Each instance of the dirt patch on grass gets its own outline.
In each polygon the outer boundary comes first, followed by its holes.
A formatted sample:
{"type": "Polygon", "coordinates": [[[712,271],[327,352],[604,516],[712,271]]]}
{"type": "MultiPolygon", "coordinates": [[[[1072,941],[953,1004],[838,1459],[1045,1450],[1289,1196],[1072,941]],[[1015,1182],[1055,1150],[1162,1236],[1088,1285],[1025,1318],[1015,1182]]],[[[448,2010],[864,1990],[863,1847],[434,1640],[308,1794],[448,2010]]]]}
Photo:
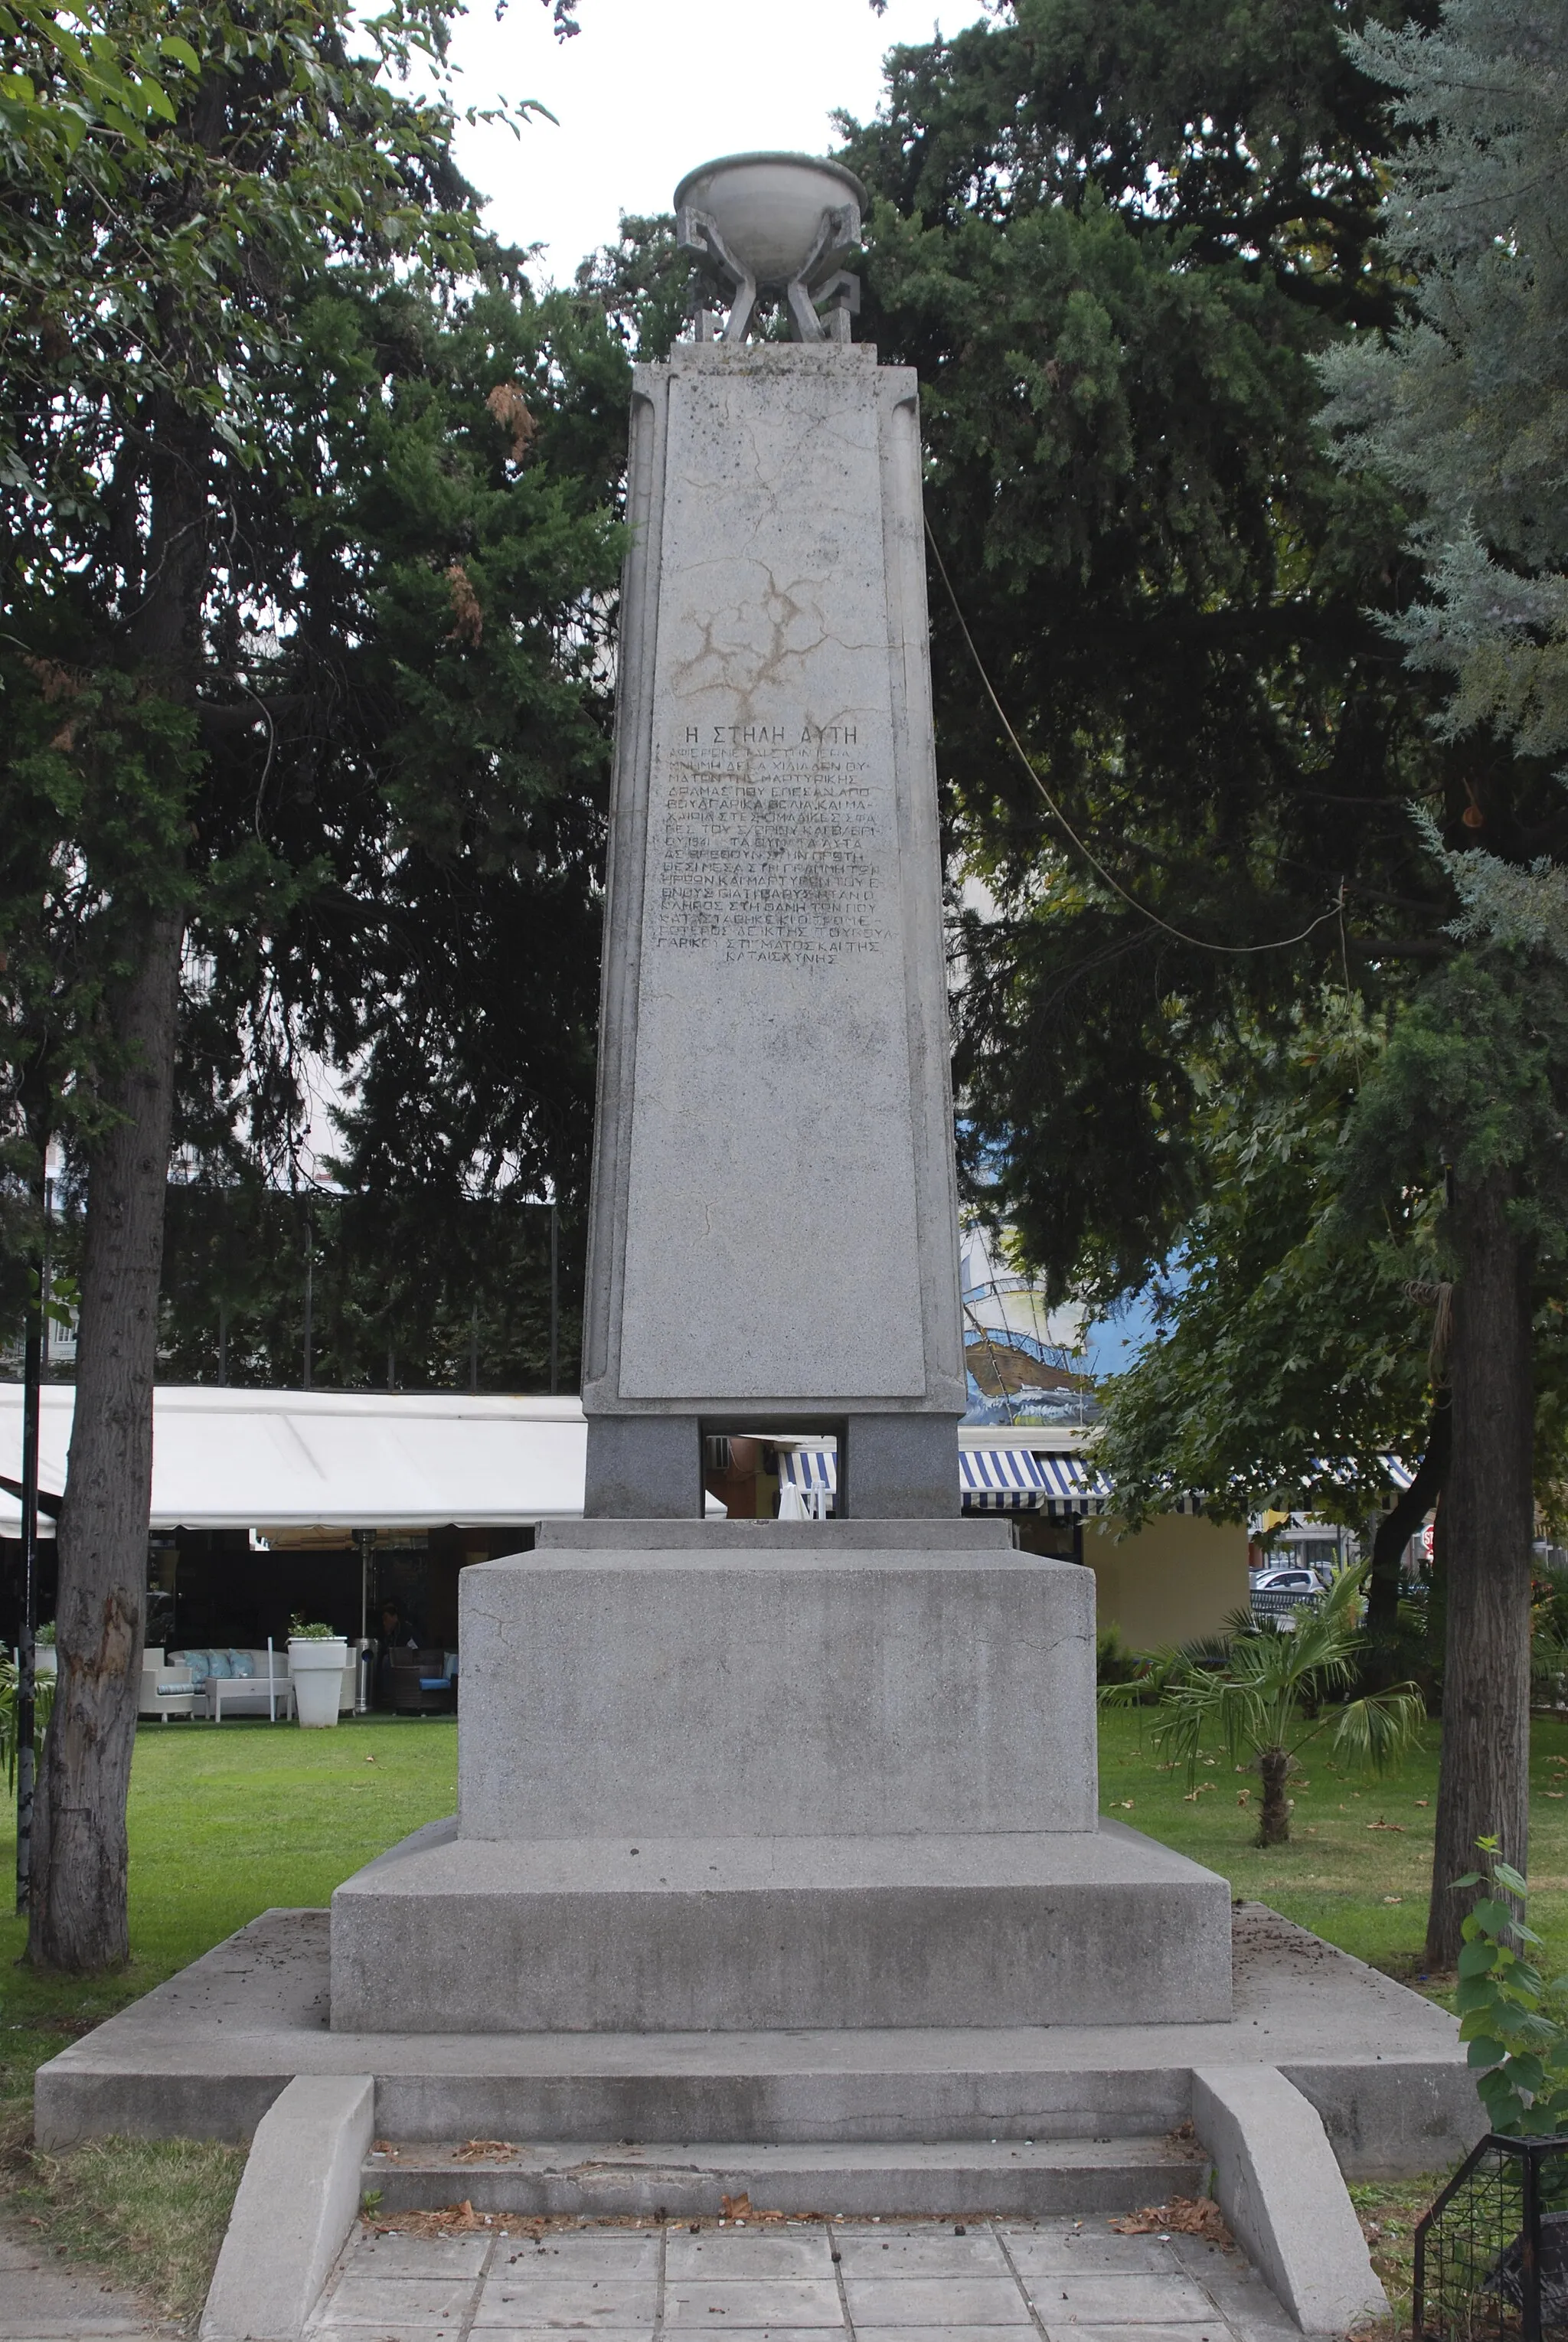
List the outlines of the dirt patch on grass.
{"type": "Polygon", "coordinates": [[[1349,2193],[1368,2243],[1373,2266],[1390,2299],[1393,2334],[1409,2334],[1411,2318],[1415,2226],[1452,2175],[1446,2171],[1407,2179],[1350,2184],[1349,2193]]]}
{"type": "Polygon", "coordinates": [[[6,2208],[46,2246],[65,2258],[95,2265],[118,2282],[143,2291],[163,2316],[194,2323],[203,2307],[245,2160],[245,2148],[188,2139],[143,2140],[114,2137],[90,2142],[59,2157],[25,2151],[15,2160],[6,2208]]]}

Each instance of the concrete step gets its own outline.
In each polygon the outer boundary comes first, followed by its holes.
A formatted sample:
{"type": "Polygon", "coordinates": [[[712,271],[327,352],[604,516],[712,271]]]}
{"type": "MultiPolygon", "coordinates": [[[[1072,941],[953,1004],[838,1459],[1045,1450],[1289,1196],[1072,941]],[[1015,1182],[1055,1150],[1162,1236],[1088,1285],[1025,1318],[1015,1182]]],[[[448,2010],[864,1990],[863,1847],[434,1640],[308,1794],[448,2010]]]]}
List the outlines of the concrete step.
{"type": "Polygon", "coordinates": [[[720,2216],[729,2199],[747,2196],[757,2213],[926,2217],[1111,2213],[1202,2192],[1207,2162],[1189,2139],[1171,2136],[976,2141],[654,2145],[589,2143],[515,2144],[500,2141],[385,2143],[364,2163],[363,2188],[378,2196],[379,2217],[468,2201],[479,2215],[687,2217],[720,2216]]]}
{"type": "Polygon", "coordinates": [[[762,2139],[779,2144],[928,2142],[1161,2137],[1190,2115],[1190,2067],[1175,2064],[1124,2073],[1100,2066],[1064,2072],[1005,2062],[1018,2037],[956,2033],[942,2036],[690,2037],[651,2044],[621,2037],[580,2035],[530,2042],[535,2071],[507,2072],[499,2054],[483,2069],[460,2037],[442,2043],[443,2070],[409,2073],[376,2067],[378,2130],[402,2145],[473,2137],[546,2142],[634,2138],[643,2146],[679,2146],[694,2139],[743,2146],[762,2139]]]}

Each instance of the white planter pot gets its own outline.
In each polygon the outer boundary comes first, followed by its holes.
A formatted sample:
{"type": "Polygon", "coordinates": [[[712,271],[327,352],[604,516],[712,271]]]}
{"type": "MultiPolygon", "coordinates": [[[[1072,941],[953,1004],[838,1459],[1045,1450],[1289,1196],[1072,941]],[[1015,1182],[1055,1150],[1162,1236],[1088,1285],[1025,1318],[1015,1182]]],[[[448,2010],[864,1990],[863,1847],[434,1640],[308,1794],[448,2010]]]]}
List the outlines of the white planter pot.
{"type": "Polygon", "coordinates": [[[348,1650],[346,1639],[315,1640],[289,1638],[289,1674],[294,1686],[298,1724],[308,1728],[337,1726],[343,1671],[347,1664],[348,1650]]]}

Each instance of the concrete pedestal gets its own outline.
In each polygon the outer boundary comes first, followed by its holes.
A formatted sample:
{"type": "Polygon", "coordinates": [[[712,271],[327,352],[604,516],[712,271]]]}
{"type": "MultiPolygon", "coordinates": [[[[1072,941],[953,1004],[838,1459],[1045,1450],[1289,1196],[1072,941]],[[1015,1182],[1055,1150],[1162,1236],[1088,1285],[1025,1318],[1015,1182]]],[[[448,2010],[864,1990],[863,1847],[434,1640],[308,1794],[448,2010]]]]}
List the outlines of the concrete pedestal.
{"type": "Polygon", "coordinates": [[[345,1882],[333,1899],[332,2024],[345,2030],[575,2032],[1221,2021],[1230,2016],[1229,1897],[1224,1880],[1134,1834],[1098,1827],[1094,1737],[1093,1576],[1071,1565],[1018,1552],[1008,1523],[695,1524],[674,1521],[547,1524],[535,1551],[466,1570],[462,1582],[459,1812],[345,1882]]]}

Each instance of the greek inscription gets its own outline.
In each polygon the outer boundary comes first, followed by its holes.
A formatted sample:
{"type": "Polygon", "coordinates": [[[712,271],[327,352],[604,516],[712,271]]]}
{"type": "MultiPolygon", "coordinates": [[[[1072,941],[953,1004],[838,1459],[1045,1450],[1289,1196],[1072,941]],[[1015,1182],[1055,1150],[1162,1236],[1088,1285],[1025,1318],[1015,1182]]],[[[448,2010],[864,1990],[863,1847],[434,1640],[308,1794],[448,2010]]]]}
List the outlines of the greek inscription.
{"type": "Polygon", "coordinates": [[[723,965],[740,962],[829,967],[881,951],[888,938],[880,906],[879,798],[856,726],[711,725],[681,726],[664,764],[664,819],[655,825],[652,869],[654,942],[663,950],[714,952],[723,965]]]}

